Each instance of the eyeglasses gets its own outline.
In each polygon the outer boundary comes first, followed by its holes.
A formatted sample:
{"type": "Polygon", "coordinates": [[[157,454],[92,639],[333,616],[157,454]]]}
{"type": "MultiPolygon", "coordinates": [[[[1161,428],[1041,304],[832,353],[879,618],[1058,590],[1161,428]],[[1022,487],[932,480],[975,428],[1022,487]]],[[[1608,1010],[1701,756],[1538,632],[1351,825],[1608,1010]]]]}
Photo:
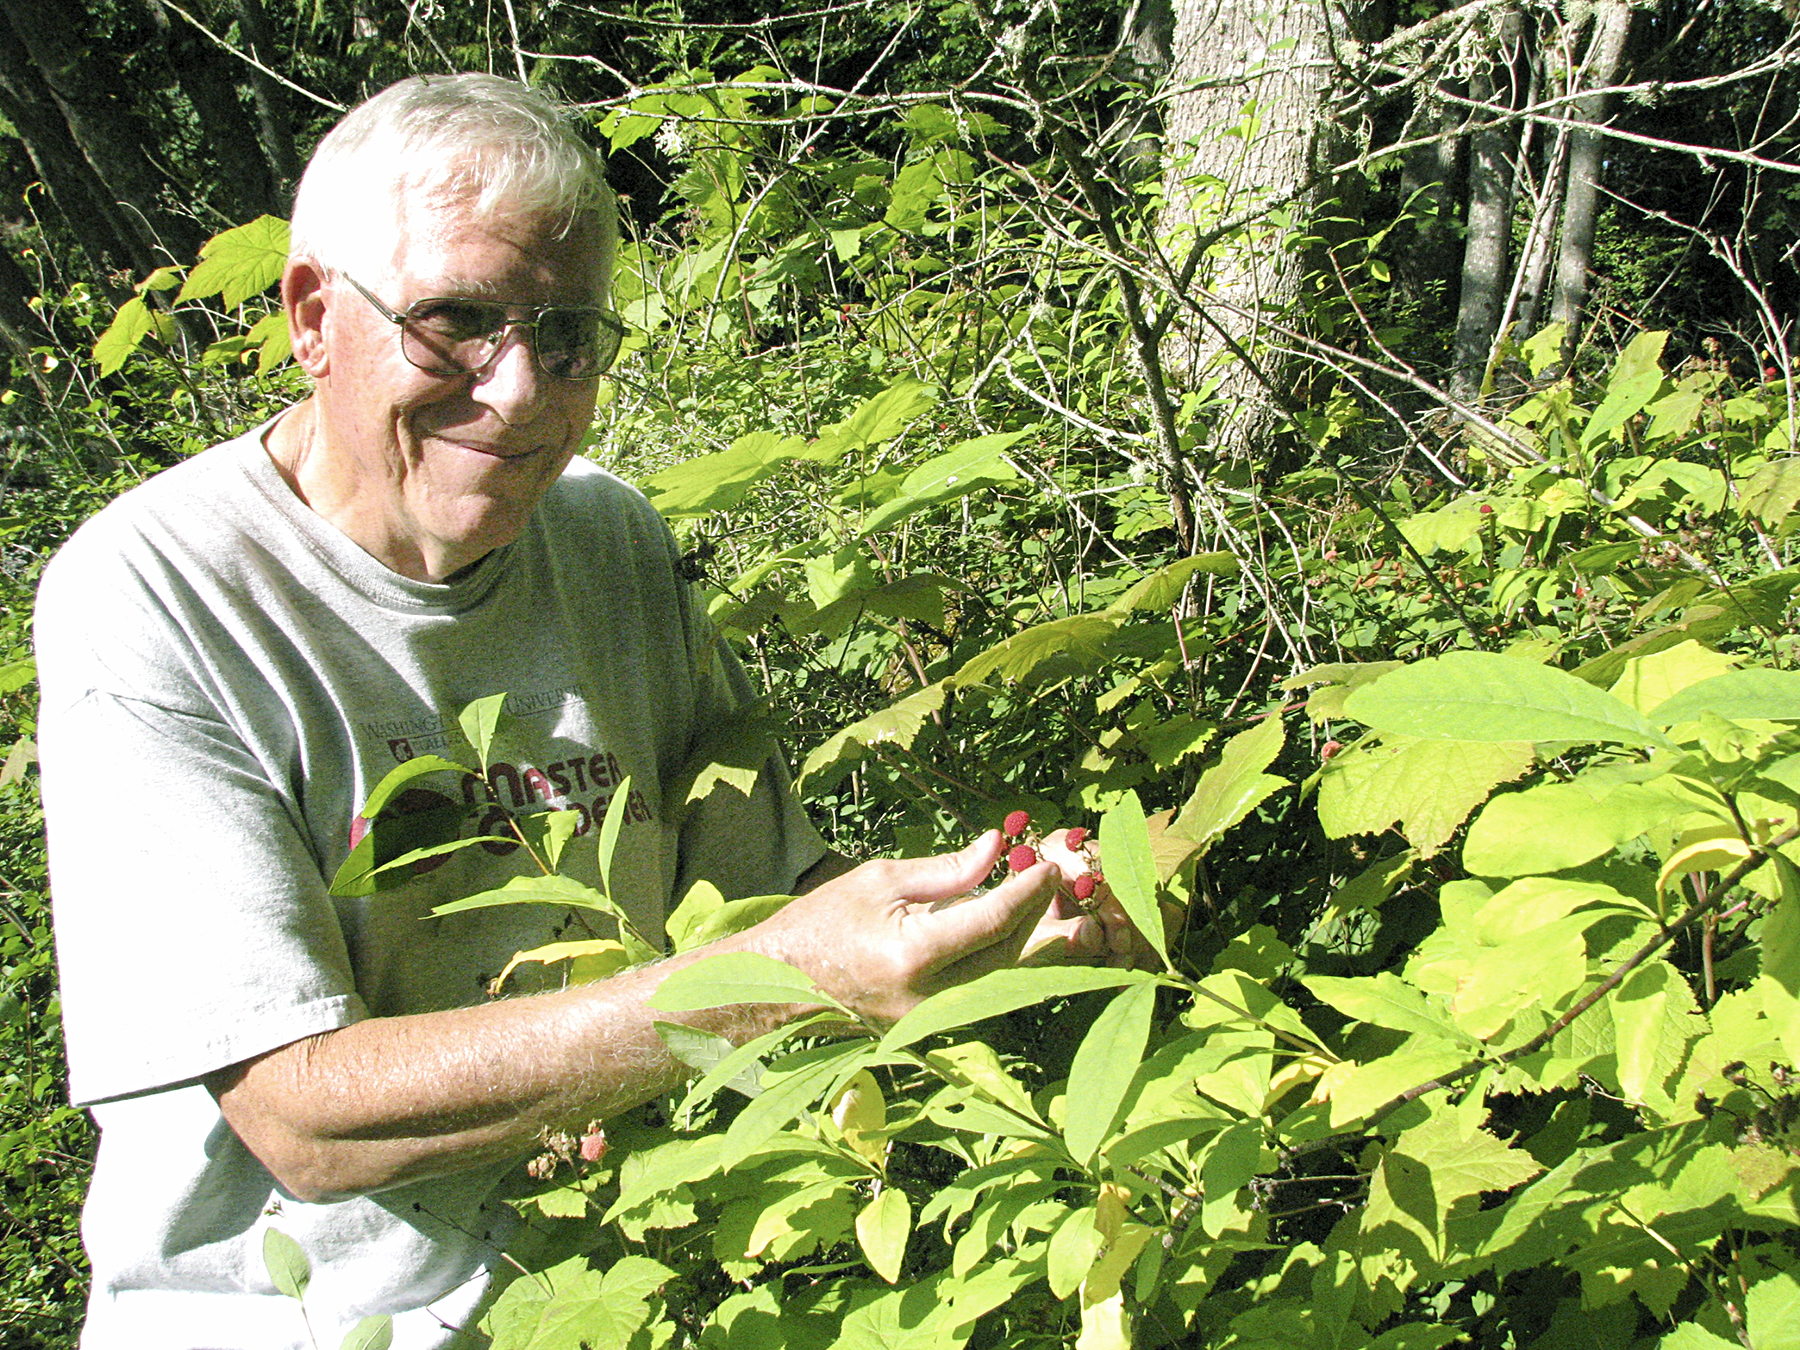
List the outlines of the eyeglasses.
{"type": "Polygon", "coordinates": [[[433,297],[417,300],[403,312],[393,310],[347,273],[338,273],[388,321],[400,326],[402,354],[414,366],[433,375],[450,376],[483,372],[497,356],[510,329],[521,326],[529,330],[531,350],[539,370],[554,378],[575,381],[597,378],[615,361],[627,328],[612,311],[592,306],[511,306],[499,302],[457,297],[433,297]]]}

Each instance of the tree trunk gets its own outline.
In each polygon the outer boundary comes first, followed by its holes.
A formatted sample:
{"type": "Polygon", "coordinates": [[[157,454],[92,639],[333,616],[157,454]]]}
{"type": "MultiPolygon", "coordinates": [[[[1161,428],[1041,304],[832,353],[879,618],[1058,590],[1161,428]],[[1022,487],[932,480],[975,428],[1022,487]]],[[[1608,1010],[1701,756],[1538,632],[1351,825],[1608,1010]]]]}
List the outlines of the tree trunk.
{"type": "Polygon", "coordinates": [[[228,58],[185,19],[167,11],[160,0],[149,0],[148,7],[165,59],[198,118],[220,170],[220,177],[227,196],[227,213],[240,222],[265,213],[286,214],[269,161],[254,142],[242,134],[244,111],[233,69],[228,58]]]}
{"type": "MultiPolygon", "coordinates": [[[[1492,113],[1475,113],[1483,122],[1470,134],[1469,203],[1453,359],[1452,394],[1461,400],[1478,398],[1507,293],[1509,248],[1517,134],[1511,127],[1494,123],[1492,113]]],[[[1506,108],[1517,106],[1516,51],[1523,28],[1517,12],[1509,9],[1498,15],[1495,61],[1478,68],[1470,78],[1470,98],[1476,102],[1506,108]]]]}
{"type": "Polygon", "coordinates": [[[1177,7],[1167,133],[1166,202],[1160,232],[1177,253],[1183,251],[1183,234],[1203,234],[1228,220],[1246,219],[1247,227],[1223,238],[1194,273],[1208,325],[1172,334],[1164,360],[1189,388],[1215,377],[1218,414],[1211,427],[1209,452],[1197,459],[1200,466],[1221,458],[1267,459],[1283,411],[1268,385],[1287,389],[1295,380],[1293,361],[1263,342],[1267,321],[1295,321],[1306,259],[1287,246],[1283,227],[1264,213],[1279,208],[1297,224],[1329,188],[1318,175],[1332,161],[1336,138],[1324,108],[1331,88],[1334,44],[1345,41],[1340,19],[1316,2],[1267,7],[1244,0],[1186,0],[1177,7]]]}
{"type": "Polygon", "coordinates": [[[46,398],[51,397],[38,366],[31,358],[33,348],[50,343],[52,336],[30,303],[38,288],[7,251],[0,249],[0,337],[17,357],[16,368],[23,370],[46,398]]]}
{"type": "Polygon", "coordinates": [[[168,210],[161,199],[162,175],[147,154],[148,135],[122,91],[128,86],[121,75],[84,43],[83,35],[93,23],[81,0],[0,0],[0,7],[31,64],[36,66],[67,126],[68,134],[105,188],[139,247],[133,261],[142,269],[146,256],[152,265],[191,260],[203,236],[194,220],[168,210]]]}
{"type": "Polygon", "coordinates": [[[1563,226],[1551,319],[1569,325],[1564,351],[1571,350],[1585,310],[1602,167],[1602,136],[1587,127],[1603,122],[1610,99],[1606,91],[1616,82],[1632,13],[1627,0],[1600,0],[1595,9],[1593,33],[1580,77],[1584,89],[1591,91],[1575,105],[1574,117],[1583,124],[1570,134],[1568,189],[1563,211],[1563,226]]]}
{"type": "MultiPolygon", "coordinates": [[[[1132,0],[1121,20],[1112,72],[1120,82],[1148,93],[1162,83],[1171,65],[1175,18],[1171,0],[1132,0]]],[[[1101,144],[1115,148],[1113,154],[1124,176],[1131,181],[1149,180],[1160,168],[1159,121],[1154,103],[1146,96],[1121,100],[1122,115],[1101,133],[1101,144]]]]}
{"type": "Polygon", "coordinates": [[[11,40],[10,26],[0,14],[0,112],[14,127],[36,172],[76,241],[87,255],[95,277],[106,287],[109,273],[118,271],[141,274],[156,266],[155,257],[123,217],[112,196],[73,140],[66,121],[36,67],[27,59],[23,47],[11,40]]]}
{"type": "Polygon", "coordinates": [[[1463,139],[1458,130],[1462,119],[1452,107],[1434,96],[1415,120],[1414,135],[1435,132],[1435,139],[1407,150],[1402,166],[1401,200],[1416,217],[1409,246],[1400,255],[1396,272],[1399,286],[1417,308],[1423,323],[1436,324],[1448,308],[1448,294],[1457,259],[1453,205],[1461,191],[1460,157],[1463,139]]]}
{"type": "MultiPolygon", "coordinates": [[[[275,80],[254,66],[245,66],[257,112],[258,137],[269,160],[287,189],[297,182],[301,169],[295,146],[286,92],[275,80]]],[[[235,0],[241,31],[250,54],[265,65],[276,68],[278,48],[270,31],[266,15],[259,0],[235,0]]]]}

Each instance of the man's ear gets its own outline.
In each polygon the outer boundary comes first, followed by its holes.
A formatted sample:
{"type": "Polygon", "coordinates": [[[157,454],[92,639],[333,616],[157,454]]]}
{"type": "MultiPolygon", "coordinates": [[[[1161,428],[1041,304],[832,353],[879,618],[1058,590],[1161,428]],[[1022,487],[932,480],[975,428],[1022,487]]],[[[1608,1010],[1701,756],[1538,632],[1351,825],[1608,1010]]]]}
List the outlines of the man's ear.
{"type": "Polygon", "coordinates": [[[288,320],[290,341],[296,363],[316,380],[327,374],[329,365],[325,340],[326,306],[324,292],[327,280],[325,270],[318,264],[308,259],[290,260],[285,268],[281,280],[281,296],[288,320]]]}

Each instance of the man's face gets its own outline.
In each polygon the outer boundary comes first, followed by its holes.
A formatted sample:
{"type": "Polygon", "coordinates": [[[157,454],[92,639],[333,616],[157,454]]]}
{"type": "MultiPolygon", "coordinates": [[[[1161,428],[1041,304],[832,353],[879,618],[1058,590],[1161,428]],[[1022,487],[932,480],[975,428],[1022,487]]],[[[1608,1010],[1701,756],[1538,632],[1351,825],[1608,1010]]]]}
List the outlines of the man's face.
{"type": "MultiPolygon", "coordinates": [[[[318,434],[296,471],[303,496],[318,511],[391,569],[419,579],[440,580],[519,536],[532,510],[572,457],[592,419],[597,383],[548,377],[535,364],[528,329],[510,328],[494,360],[480,373],[438,377],[412,366],[402,353],[400,331],[340,276],[325,280],[317,384],[318,434]]],[[[393,310],[402,311],[420,299],[447,296],[492,299],[523,308],[548,303],[595,305],[604,300],[603,252],[598,227],[588,220],[560,237],[554,221],[529,213],[479,221],[460,209],[413,209],[402,214],[394,269],[388,277],[357,278],[393,310]]]]}

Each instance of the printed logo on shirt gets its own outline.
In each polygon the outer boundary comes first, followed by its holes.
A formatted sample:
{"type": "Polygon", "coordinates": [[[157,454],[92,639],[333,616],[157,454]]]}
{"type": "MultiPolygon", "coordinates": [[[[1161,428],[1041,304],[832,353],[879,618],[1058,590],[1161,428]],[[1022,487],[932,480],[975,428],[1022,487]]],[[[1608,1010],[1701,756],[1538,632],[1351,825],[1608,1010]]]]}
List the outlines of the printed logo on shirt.
{"type": "MultiPolygon", "coordinates": [[[[521,756],[490,760],[485,777],[472,772],[460,777],[460,798],[422,786],[410,786],[387,803],[373,824],[357,815],[351,822],[348,839],[353,850],[372,831],[376,859],[394,859],[408,851],[450,842],[470,834],[504,836],[510,817],[549,808],[575,812],[577,836],[597,831],[627,774],[612,750],[598,750],[535,763],[521,756]]],[[[453,758],[468,745],[454,714],[432,714],[360,722],[357,727],[371,739],[384,744],[396,764],[429,753],[453,758]]],[[[506,698],[506,743],[523,749],[547,735],[548,727],[534,728],[530,723],[582,700],[577,688],[554,688],[506,698]]],[[[652,815],[643,790],[630,787],[624,811],[625,822],[648,822],[652,815]]],[[[515,840],[496,838],[480,846],[495,855],[510,854],[520,846],[515,840]]],[[[409,871],[420,875],[444,864],[448,854],[414,861],[409,871]]]]}

